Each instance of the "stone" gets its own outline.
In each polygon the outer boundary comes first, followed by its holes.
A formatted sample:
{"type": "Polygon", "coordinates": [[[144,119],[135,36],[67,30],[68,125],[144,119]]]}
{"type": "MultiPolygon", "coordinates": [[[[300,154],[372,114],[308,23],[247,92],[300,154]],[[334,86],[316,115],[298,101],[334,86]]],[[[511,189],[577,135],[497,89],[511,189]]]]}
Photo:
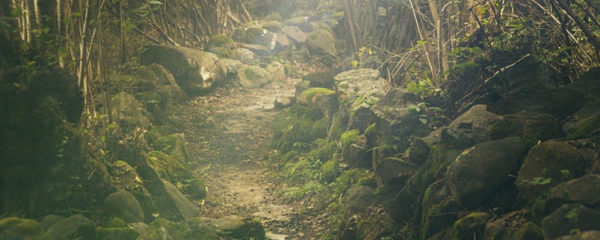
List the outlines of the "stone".
{"type": "Polygon", "coordinates": [[[236,78],[235,77],[239,69],[244,65],[241,61],[234,59],[221,58],[217,63],[217,66],[218,70],[216,71],[218,76],[221,78],[226,79],[224,83],[228,83],[232,80],[236,78]]]}
{"type": "Polygon", "coordinates": [[[269,50],[274,50],[276,43],[276,34],[263,28],[258,26],[247,26],[245,27],[240,27],[235,30],[232,36],[233,39],[239,42],[250,44],[259,45],[265,47],[269,50]]]}
{"type": "Polygon", "coordinates": [[[289,48],[292,44],[291,40],[284,34],[280,33],[276,33],[276,45],[275,50],[277,51],[281,51],[289,48]]]}
{"type": "Polygon", "coordinates": [[[282,23],[276,20],[262,20],[261,23],[262,27],[272,32],[276,32],[280,30],[282,27],[282,23]]]}
{"type": "Polygon", "coordinates": [[[367,151],[366,144],[366,140],[365,136],[360,134],[357,130],[352,130],[347,132],[343,133],[340,140],[342,145],[341,148],[343,161],[349,165],[353,167],[364,168],[371,168],[371,154],[367,151]]]}
{"type": "Polygon", "coordinates": [[[236,48],[232,50],[232,53],[231,58],[238,60],[245,64],[251,64],[255,62],[257,58],[256,54],[250,50],[245,48],[236,48]]]}
{"type": "Polygon", "coordinates": [[[145,218],[144,213],[140,204],[133,194],[127,191],[121,191],[110,194],[104,201],[104,207],[105,211],[108,216],[118,217],[122,219],[127,222],[143,222],[145,218]]]}
{"type": "Polygon", "coordinates": [[[567,86],[567,87],[581,91],[587,94],[593,96],[597,96],[594,98],[598,99],[597,94],[600,90],[600,66],[592,68],[582,75],[582,77],[573,83],[567,86]]]}
{"type": "Polygon", "coordinates": [[[356,185],[351,187],[346,193],[346,197],[344,199],[343,213],[345,218],[347,219],[355,215],[366,216],[368,207],[375,203],[375,192],[372,188],[360,185],[356,185]]]}
{"type": "Polygon", "coordinates": [[[468,146],[477,143],[483,142],[487,140],[489,133],[496,124],[503,120],[503,117],[495,114],[488,111],[486,105],[475,105],[469,109],[469,110],[458,117],[451,122],[448,127],[448,133],[459,142],[464,143],[468,146]]]}
{"type": "Polygon", "coordinates": [[[600,110],[594,114],[587,117],[576,120],[571,121],[565,124],[564,127],[567,137],[567,139],[579,139],[591,137],[600,136],[600,110]]]}
{"type": "Polygon", "coordinates": [[[295,97],[277,97],[274,102],[274,108],[278,110],[286,108],[291,107],[296,101],[295,97]]]}
{"type": "Polygon", "coordinates": [[[41,228],[45,231],[52,225],[66,218],[64,216],[56,215],[48,215],[44,217],[43,217],[40,223],[41,228]]]}
{"type": "Polygon", "coordinates": [[[485,212],[473,212],[464,217],[461,218],[455,222],[453,227],[455,232],[456,239],[483,239],[486,224],[488,220],[492,217],[489,213],[485,212]]]}
{"type": "Polygon", "coordinates": [[[218,57],[213,53],[206,52],[188,48],[172,46],[156,45],[151,45],[145,47],[140,56],[140,63],[144,65],[149,65],[153,63],[157,63],[163,66],[171,72],[179,86],[190,95],[194,96],[198,95],[224,80],[217,77],[216,70],[216,64],[218,57]]]}
{"type": "Polygon", "coordinates": [[[591,230],[596,230],[600,229],[600,211],[594,210],[586,207],[581,204],[565,204],[557,209],[551,214],[545,217],[542,222],[542,226],[544,231],[544,235],[546,239],[553,239],[570,234],[574,231],[578,231],[583,232],[591,230]]]}
{"type": "Polygon", "coordinates": [[[561,121],[570,115],[574,113],[588,102],[588,97],[582,92],[577,90],[561,87],[560,88],[552,89],[540,92],[529,93],[521,95],[508,96],[488,105],[488,111],[502,115],[512,114],[520,112],[535,112],[549,114],[561,121]]]}
{"type": "Polygon", "coordinates": [[[322,55],[337,56],[336,40],[334,35],[332,32],[322,29],[310,33],[306,40],[306,46],[312,55],[322,55]]]}
{"type": "Polygon", "coordinates": [[[242,87],[250,89],[255,88],[259,88],[267,84],[272,80],[269,77],[269,73],[264,69],[260,67],[256,66],[243,66],[238,70],[237,77],[237,81],[242,87]]]}
{"type": "Polygon", "coordinates": [[[307,38],[307,34],[304,32],[299,28],[295,26],[284,26],[280,31],[291,39],[297,44],[306,42],[307,38]]]}
{"type": "Polygon", "coordinates": [[[330,89],[334,89],[335,87],[335,83],[334,78],[339,72],[335,70],[324,72],[310,73],[308,74],[303,76],[302,79],[308,81],[310,87],[326,88],[330,89]]]}
{"type": "Polygon", "coordinates": [[[533,146],[539,141],[544,141],[555,138],[561,138],[563,134],[561,127],[556,118],[549,114],[522,112],[516,114],[506,115],[501,121],[497,123],[490,129],[489,138],[493,140],[509,137],[521,137],[526,142],[528,146],[533,146]]]}
{"type": "Polygon", "coordinates": [[[285,21],[286,25],[293,26],[295,26],[299,28],[303,31],[308,32],[313,30],[311,26],[310,27],[309,17],[304,16],[300,16],[298,17],[294,17],[289,19],[285,21]]]}
{"type": "Polygon", "coordinates": [[[575,235],[564,236],[559,238],[554,239],[557,240],[595,240],[600,239],[600,231],[596,230],[594,231],[587,231],[575,234],[575,235]]]}
{"type": "Polygon", "coordinates": [[[510,175],[515,173],[519,168],[521,159],[527,149],[521,138],[516,137],[512,137],[499,140],[491,141],[478,144],[462,152],[453,163],[449,166],[446,174],[447,184],[454,199],[463,206],[472,208],[484,205],[488,202],[495,192],[504,185],[510,184],[511,180],[510,175]]]}
{"type": "Polygon", "coordinates": [[[558,141],[546,141],[531,148],[520,169],[516,181],[517,187],[524,198],[529,201],[533,201],[537,199],[543,191],[562,182],[579,177],[583,175],[588,164],[584,159],[580,152],[574,147],[567,143],[558,141]]]}
{"type": "Polygon", "coordinates": [[[42,228],[40,227],[40,223],[35,220],[31,219],[22,218],[14,217],[7,217],[9,218],[0,219],[0,239],[13,240],[34,240],[39,239],[42,233],[42,228]]]}
{"type": "Polygon", "coordinates": [[[199,215],[198,209],[174,186],[170,183],[161,179],[155,170],[147,164],[140,164],[137,169],[139,174],[143,179],[144,186],[151,195],[160,216],[175,221],[191,219],[199,215]]]}
{"type": "Polygon", "coordinates": [[[403,159],[396,157],[388,157],[378,162],[375,168],[375,173],[386,183],[392,184],[396,183],[400,183],[404,182],[407,178],[411,176],[416,172],[417,168],[414,163],[409,162],[403,159]]]}
{"type": "Polygon", "coordinates": [[[544,238],[543,232],[541,228],[534,223],[532,222],[528,222],[513,234],[512,239],[521,240],[543,240],[544,238]]]}
{"type": "Polygon", "coordinates": [[[286,80],[287,78],[284,67],[281,63],[277,62],[272,62],[265,67],[265,70],[268,72],[270,81],[277,82],[282,82],[286,80]]]}
{"type": "Polygon", "coordinates": [[[563,204],[572,203],[580,203],[588,207],[599,209],[600,207],[600,175],[592,174],[558,184],[552,188],[546,204],[546,208],[553,210],[563,204]]]}
{"type": "Polygon", "coordinates": [[[207,226],[209,226],[216,231],[217,235],[225,239],[248,239],[265,240],[265,231],[263,227],[259,221],[251,219],[241,217],[237,216],[228,216],[224,217],[211,219],[207,218],[202,218],[195,220],[196,224],[207,226]]]}
{"type": "Polygon", "coordinates": [[[135,240],[140,236],[140,233],[135,230],[135,229],[124,227],[120,228],[99,228],[97,231],[97,240],[135,240]]]}
{"type": "Polygon", "coordinates": [[[92,240],[96,239],[96,227],[94,223],[79,213],[59,221],[48,228],[47,232],[43,234],[42,239],[45,240],[52,240],[73,239],[92,240]]]}
{"type": "Polygon", "coordinates": [[[149,114],[144,107],[135,97],[128,93],[120,92],[111,98],[111,112],[112,118],[120,122],[120,126],[130,129],[134,129],[138,127],[146,129],[150,128],[152,125],[148,117],[149,114]]]}
{"type": "Polygon", "coordinates": [[[433,184],[428,187],[423,197],[422,205],[422,211],[420,229],[421,239],[427,239],[437,233],[449,227],[452,227],[454,223],[458,218],[458,214],[462,209],[450,196],[444,182],[440,181],[433,184]]]}

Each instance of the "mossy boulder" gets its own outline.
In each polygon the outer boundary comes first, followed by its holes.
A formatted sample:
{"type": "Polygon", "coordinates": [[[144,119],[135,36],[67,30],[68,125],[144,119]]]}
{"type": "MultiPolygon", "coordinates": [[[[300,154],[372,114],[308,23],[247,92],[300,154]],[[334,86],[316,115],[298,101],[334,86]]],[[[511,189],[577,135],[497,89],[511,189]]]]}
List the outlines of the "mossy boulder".
{"type": "Polygon", "coordinates": [[[217,34],[212,36],[211,36],[207,44],[208,47],[225,47],[229,48],[233,46],[235,44],[234,43],[233,39],[223,34],[217,34]]]}
{"type": "Polygon", "coordinates": [[[128,129],[134,129],[138,127],[146,129],[150,128],[152,124],[148,118],[149,114],[141,103],[132,95],[124,92],[120,92],[111,98],[111,116],[121,124],[119,125],[128,129]]]}
{"type": "Polygon", "coordinates": [[[577,139],[590,137],[595,136],[600,136],[600,111],[593,115],[575,122],[570,123],[565,125],[565,130],[567,134],[567,139],[577,139]]]}
{"type": "Polygon", "coordinates": [[[18,240],[34,240],[39,239],[42,233],[42,230],[40,226],[40,223],[35,220],[31,219],[20,218],[14,217],[7,217],[9,218],[0,219],[0,239],[6,239],[8,240],[13,239],[18,240]]]}
{"type": "Polygon", "coordinates": [[[417,166],[413,163],[399,157],[387,157],[382,160],[378,161],[378,162],[375,168],[375,172],[384,182],[392,184],[404,182],[407,178],[413,175],[417,170],[417,166]]]}
{"type": "Polygon", "coordinates": [[[533,201],[549,192],[550,187],[554,186],[562,182],[582,176],[588,164],[584,159],[580,152],[574,147],[567,143],[558,141],[547,141],[535,146],[530,150],[519,171],[516,181],[517,187],[524,198],[529,201],[533,201]]]}
{"type": "Polygon", "coordinates": [[[139,57],[141,65],[149,65],[155,63],[162,65],[172,73],[178,85],[190,95],[197,95],[204,92],[223,81],[223,79],[218,78],[216,71],[216,64],[218,57],[213,53],[206,52],[188,48],[182,47],[158,45],[151,45],[144,47],[139,57]]]}
{"type": "Polygon", "coordinates": [[[145,218],[144,213],[140,204],[133,194],[132,194],[127,191],[121,191],[110,194],[104,201],[105,207],[105,213],[109,216],[118,217],[128,222],[143,222],[145,218]]]}
{"type": "Polygon", "coordinates": [[[265,69],[268,72],[270,80],[274,82],[282,82],[286,80],[287,78],[284,67],[281,63],[277,62],[272,62],[266,66],[265,69]]]}
{"type": "Polygon", "coordinates": [[[496,124],[502,121],[503,117],[495,114],[488,111],[486,105],[475,105],[451,122],[448,128],[448,133],[455,138],[457,142],[465,143],[466,146],[486,141],[488,138],[489,133],[496,124]]]}
{"type": "Polygon", "coordinates": [[[484,212],[473,212],[461,218],[455,222],[453,227],[455,231],[455,239],[483,239],[486,224],[488,220],[492,217],[490,213],[484,212]]]}
{"type": "Polygon", "coordinates": [[[596,231],[598,230],[594,231],[587,231],[579,233],[573,235],[565,236],[555,239],[557,240],[593,240],[600,239],[600,231],[596,231]]]}
{"type": "Polygon", "coordinates": [[[141,235],[135,229],[124,227],[120,228],[101,228],[97,229],[97,239],[100,240],[136,240],[141,235]]]}
{"type": "Polygon", "coordinates": [[[373,189],[367,186],[357,185],[358,186],[353,186],[347,191],[346,196],[344,201],[343,212],[345,219],[347,219],[355,215],[366,216],[368,207],[375,203],[375,193],[373,189]]]}
{"type": "Polygon", "coordinates": [[[286,35],[296,43],[302,43],[306,42],[307,38],[307,34],[304,32],[299,28],[295,26],[286,26],[282,28],[281,29],[280,31],[286,35]]]}
{"type": "Polygon", "coordinates": [[[236,79],[242,87],[247,88],[258,88],[263,86],[271,82],[270,76],[268,72],[264,69],[258,66],[243,66],[238,69],[236,79]]]}
{"type": "Polygon", "coordinates": [[[182,184],[186,181],[194,178],[193,176],[186,166],[186,164],[179,159],[173,156],[167,154],[160,151],[152,151],[147,154],[147,159],[149,164],[154,168],[161,178],[168,180],[174,184],[182,184]]]}
{"type": "Polygon", "coordinates": [[[247,239],[266,240],[265,231],[263,227],[259,221],[251,219],[241,217],[237,216],[230,216],[214,219],[201,218],[199,221],[204,222],[215,229],[218,236],[227,239],[247,239]]]}
{"type": "Polygon", "coordinates": [[[552,89],[541,92],[522,94],[503,98],[493,103],[488,105],[488,111],[501,115],[514,114],[520,112],[535,112],[549,114],[561,121],[565,119],[568,116],[574,113],[588,102],[588,99],[583,92],[567,88],[562,87],[560,88],[552,89]]]}
{"type": "Polygon", "coordinates": [[[180,162],[185,163],[189,162],[189,155],[184,133],[175,133],[162,137],[158,138],[154,143],[155,149],[168,154],[178,159],[180,162]]]}
{"type": "Polygon", "coordinates": [[[502,120],[494,125],[489,132],[489,138],[493,140],[509,137],[521,137],[528,146],[533,146],[539,141],[544,141],[555,138],[561,138],[563,134],[561,127],[556,118],[551,115],[547,114],[524,112],[505,116],[502,120]]]}
{"type": "Polygon", "coordinates": [[[422,239],[427,239],[449,227],[452,227],[454,223],[458,218],[458,214],[462,208],[454,200],[450,198],[446,198],[438,203],[423,209],[423,213],[420,226],[420,233],[422,239]]]}
{"type": "Polygon", "coordinates": [[[325,182],[329,183],[335,180],[340,174],[340,172],[338,168],[339,161],[334,159],[332,159],[324,163],[320,166],[321,177],[325,182]]]}
{"type": "Polygon", "coordinates": [[[367,148],[366,143],[366,137],[358,132],[358,130],[354,129],[346,132],[342,134],[340,138],[342,155],[343,161],[350,165],[350,166],[362,168],[370,168],[372,164],[371,159],[371,155],[367,148]]]}
{"type": "Polygon", "coordinates": [[[574,231],[582,231],[596,230],[600,229],[600,211],[588,208],[580,204],[565,204],[543,219],[542,223],[545,239],[554,239],[563,236],[568,235],[574,231]]]}
{"type": "Polygon", "coordinates": [[[252,64],[257,59],[257,55],[255,53],[248,49],[244,48],[234,48],[236,49],[232,50],[231,57],[232,58],[240,61],[245,64],[252,64]]]}
{"type": "Polygon", "coordinates": [[[80,214],[78,214],[64,219],[56,223],[49,227],[46,233],[44,233],[41,239],[46,240],[78,239],[87,240],[96,240],[96,227],[94,223],[90,220],[80,214]]]}
{"type": "Polygon", "coordinates": [[[326,95],[335,95],[336,92],[333,90],[325,88],[310,88],[305,90],[299,95],[298,100],[299,103],[308,104],[312,104],[316,101],[316,97],[326,95]]]}
{"type": "Polygon", "coordinates": [[[544,238],[543,232],[541,228],[534,223],[532,222],[528,222],[524,225],[518,230],[513,234],[512,239],[519,240],[543,240],[544,238]]]}
{"type": "Polygon", "coordinates": [[[452,164],[448,168],[446,176],[448,187],[454,199],[460,204],[466,207],[474,208],[483,205],[487,205],[493,194],[500,188],[507,184],[510,184],[512,180],[509,176],[517,171],[520,166],[521,159],[527,149],[521,138],[514,137],[491,141],[478,144],[462,152],[452,164]]]}
{"type": "Polygon", "coordinates": [[[599,209],[600,207],[600,175],[592,174],[558,184],[552,188],[545,207],[549,210],[553,210],[562,205],[562,204],[573,203],[580,203],[589,207],[599,209]]]}
{"type": "Polygon", "coordinates": [[[309,34],[306,40],[306,46],[312,55],[322,55],[337,56],[337,50],[335,42],[336,42],[335,36],[332,32],[322,29],[313,32],[309,34]]]}
{"type": "Polygon", "coordinates": [[[46,231],[49,227],[62,220],[66,218],[64,216],[56,215],[51,215],[53,214],[45,216],[44,216],[40,222],[40,226],[41,226],[43,231],[46,231]]]}

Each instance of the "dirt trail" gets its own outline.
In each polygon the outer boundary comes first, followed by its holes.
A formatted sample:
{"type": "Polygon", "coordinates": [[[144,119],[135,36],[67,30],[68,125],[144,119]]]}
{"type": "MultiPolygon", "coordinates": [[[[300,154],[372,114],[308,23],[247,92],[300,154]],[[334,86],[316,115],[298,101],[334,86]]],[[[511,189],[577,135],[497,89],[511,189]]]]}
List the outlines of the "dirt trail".
{"type": "Polygon", "coordinates": [[[267,237],[271,239],[310,239],[310,226],[297,214],[303,210],[302,204],[295,204],[282,198],[280,194],[285,188],[284,184],[275,181],[270,176],[270,172],[263,162],[264,151],[271,138],[273,122],[277,112],[273,107],[274,100],[281,96],[294,96],[294,80],[289,80],[282,83],[275,83],[271,86],[262,89],[240,90],[224,90],[213,95],[196,99],[189,110],[189,114],[194,114],[199,111],[208,111],[208,121],[213,125],[208,128],[187,128],[186,137],[190,145],[193,160],[197,165],[196,174],[205,180],[208,188],[207,196],[201,207],[204,216],[211,217],[219,217],[233,215],[255,218],[262,222],[267,232],[267,237]]]}

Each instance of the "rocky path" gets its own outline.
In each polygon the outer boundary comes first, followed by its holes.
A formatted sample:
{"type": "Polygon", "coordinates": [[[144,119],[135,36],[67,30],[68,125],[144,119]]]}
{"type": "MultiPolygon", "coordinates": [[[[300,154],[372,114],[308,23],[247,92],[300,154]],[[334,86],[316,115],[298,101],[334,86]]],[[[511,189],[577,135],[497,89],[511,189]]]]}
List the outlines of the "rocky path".
{"type": "Polygon", "coordinates": [[[277,97],[294,95],[294,80],[287,80],[261,89],[241,90],[232,89],[209,96],[197,98],[187,111],[189,115],[200,114],[207,117],[205,121],[209,123],[209,127],[187,127],[186,137],[190,145],[189,148],[196,166],[195,173],[207,182],[207,198],[201,203],[202,215],[209,217],[220,217],[234,215],[258,219],[264,224],[269,239],[310,239],[310,230],[298,214],[303,210],[301,205],[286,200],[280,195],[286,186],[282,183],[274,181],[269,170],[263,161],[265,150],[271,138],[273,121],[277,113],[273,108],[273,102],[277,97]]]}

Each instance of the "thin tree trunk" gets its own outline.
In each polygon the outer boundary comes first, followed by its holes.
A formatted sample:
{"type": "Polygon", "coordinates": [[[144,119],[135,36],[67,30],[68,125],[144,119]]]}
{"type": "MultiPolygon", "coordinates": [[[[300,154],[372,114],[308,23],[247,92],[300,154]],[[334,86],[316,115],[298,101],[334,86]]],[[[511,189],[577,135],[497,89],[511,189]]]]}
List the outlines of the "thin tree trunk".
{"type": "MultiPolygon", "coordinates": [[[[413,3],[413,0],[409,0],[416,26],[419,37],[419,38],[422,42],[424,39],[424,37],[421,31],[421,30],[415,7],[413,3]]],[[[435,70],[432,63],[427,49],[425,45],[426,44],[421,44],[429,67],[431,72],[432,78],[435,76],[435,70]]]]}

